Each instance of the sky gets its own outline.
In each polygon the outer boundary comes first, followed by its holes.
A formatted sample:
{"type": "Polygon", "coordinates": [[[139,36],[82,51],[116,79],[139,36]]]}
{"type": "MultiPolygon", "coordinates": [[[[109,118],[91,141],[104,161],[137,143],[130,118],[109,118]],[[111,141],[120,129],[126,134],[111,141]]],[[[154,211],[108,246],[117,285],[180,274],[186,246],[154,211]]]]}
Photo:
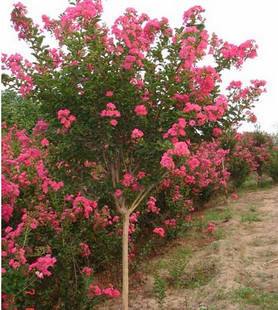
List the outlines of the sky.
{"type": "MultiPolygon", "coordinates": [[[[134,7],[140,12],[147,13],[151,18],[167,17],[173,27],[181,25],[183,12],[194,5],[200,5],[206,10],[205,15],[207,28],[210,33],[214,32],[221,38],[231,43],[238,44],[248,39],[255,39],[259,47],[258,52],[258,57],[247,61],[241,70],[226,71],[223,75],[223,82],[226,86],[231,80],[240,80],[247,84],[252,79],[262,79],[267,81],[267,91],[256,104],[254,111],[257,117],[261,129],[271,133],[278,132],[278,48],[277,31],[278,27],[277,10],[278,1],[274,0],[235,0],[231,1],[215,0],[187,0],[183,1],[179,0],[103,0],[104,11],[103,20],[107,25],[111,25],[116,18],[128,7],[134,7]]],[[[2,0],[0,12],[1,28],[1,52],[12,53],[18,52],[26,57],[28,56],[27,47],[23,41],[19,41],[16,34],[11,27],[10,22],[10,14],[13,4],[18,1],[8,0],[2,0]]],[[[68,4],[68,0],[48,0],[44,1],[32,0],[21,0],[21,2],[27,6],[30,16],[39,24],[41,20],[41,15],[45,14],[54,18],[64,11],[68,4]]],[[[254,125],[247,124],[242,127],[242,130],[254,130],[254,125]]]]}

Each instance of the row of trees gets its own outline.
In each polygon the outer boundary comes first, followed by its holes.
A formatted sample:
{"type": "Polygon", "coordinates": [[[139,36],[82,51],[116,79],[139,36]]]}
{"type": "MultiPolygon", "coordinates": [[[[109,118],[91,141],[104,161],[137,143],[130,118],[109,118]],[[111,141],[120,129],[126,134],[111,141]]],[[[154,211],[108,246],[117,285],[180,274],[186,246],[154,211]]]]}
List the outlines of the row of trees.
{"type": "Polygon", "coordinates": [[[232,80],[224,95],[220,90],[222,72],[234,66],[240,68],[245,60],[256,56],[256,44],[250,40],[238,45],[223,41],[214,34],[210,35],[205,28],[202,7],[195,6],[184,13],[182,27],[175,29],[171,28],[166,18],[157,20],[128,8],[109,30],[101,21],[102,6],[100,1],[84,0],[73,2],[57,20],[42,15],[43,26],[36,25],[28,15],[26,7],[20,3],[16,4],[11,14],[12,23],[20,38],[28,43],[33,56],[31,62],[18,54],[2,55],[4,67],[3,84],[11,90],[3,94],[4,107],[2,187],[3,191],[2,226],[4,309],[37,306],[41,309],[58,308],[90,309],[103,296],[118,297],[121,291],[124,309],[128,309],[128,262],[136,261],[143,240],[161,239],[185,224],[185,219],[196,206],[216,192],[227,191],[230,179],[239,186],[239,172],[246,171],[245,176],[254,171],[261,176],[264,163],[271,158],[272,143],[265,135],[239,134],[235,131],[242,121],[256,121],[251,108],[265,90],[265,81],[253,80],[248,87],[232,80]],[[117,265],[122,258],[122,288],[97,282],[96,274],[117,265]],[[45,42],[46,35],[51,35],[57,46],[51,48],[45,42]],[[213,59],[213,66],[200,65],[208,56],[213,59]],[[117,254],[122,247],[122,255],[117,254]]]}

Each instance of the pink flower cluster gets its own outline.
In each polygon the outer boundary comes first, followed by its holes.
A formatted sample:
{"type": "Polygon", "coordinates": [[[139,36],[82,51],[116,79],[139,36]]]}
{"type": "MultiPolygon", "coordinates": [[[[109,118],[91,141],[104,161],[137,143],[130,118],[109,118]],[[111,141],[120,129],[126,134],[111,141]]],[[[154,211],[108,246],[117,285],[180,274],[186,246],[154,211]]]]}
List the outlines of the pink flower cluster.
{"type": "Polygon", "coordinates": [[[21,55],[17,54],[13,54],[8,57],[4,54],[2,54],[2,63],[6,65],[2,69],[7,69],[11,71],[11,72],[20,83],[19,91],[22,97],[23,96],[24,97],[28,95],[33,89],[34,85],[33,80],[31,76],[31,70],[32,64],[27,60],[23,61],[23,57],[21,55]],[[28,71],[29,68],[29,73],[28,71]]]}
{"type": "Polygon", "coordinates": [[[174,123],[168,131],[163,136],[164,139],[170,139],[174,144],[174,142],[178,142],[178,137],[183,137],[187,134],[185,132],[186,122],[184,118],[179,118],[177,123],[174,123]]]}
{"type": "Polygon", "coordinates": [[[238,46],[225,42],[223,46],[220,51],[222,55],[225,59],[230,60],[237,66],[235,67],[241,67],[244,61],[249,58],[253,58],[257,56],[257,46],[253,40],[247,40],[238,46]]]}
{"type": "Polygon", "coordinates": [[[164,221],[165,225],[171,227],[176,227],[177,223],[176,219],[168,219],[164,221]]]}
{"type": "Polygon", "coordinates": [[[27,12],[27,8],[20,2],[19,2],[15,4],[14,5],[14,9],[11,14],[11,20],[13,24],[13,26],[16,32],[18,32],[18,38],[21,39],[25,39],[30,37],[32,28],[34,27],[33,22],[31,19],[26,17],[27,12]]]}
{"type": "Polygon", "coordinates": [[[211,234],[216,230],[216,225],[214,223],[210,222],[209,222],[207,226],[207,227],[206,231],[211,234]]]}
{"type": "MultiPolygon", "coordinates": [[[[194,63],[195,64],[196,63],[198,59],[205,55],[205,51],[208,45],[208,34],[206,30],[201,30],[203,31],[198,30],[198,28],[194,26],[190,27],[187,27],[184,32],[184,37],[181,41],[180,43],[180,47],[179,56],[182,61],[182,68],[187,69],[192,69],[194,63]]],[[[176,36],[174,39],[174,43],[178,43],[178,39],[176,36]]]]}
{"type": "Polygon", "coordinates": [[[171,36],[172,31],[168,25],[168,21],[166,18],[162,18],[160,22],[156,19],[151,20],[146,14],[138,15],[134,8],[128,8],[123,16],[118,17],[112,27],[112,32],[118,42],[117,46],[113,48],[117,54],[123,54],[124,50],[127,49],[128,53],[124,58],[122,66],[125,70],[131,70],[135,66],[142,67],[143,63],[142,61],[145,56],[145,52],[148,51],[152,43],[154,42],[156,34],[160,31],[166,36],[171,36]]]}
{"type": "Polygon", "coordinates": [[[204,18],[202,17],[201,13],[205,12],[205,9],[198,5],[191,7],[190,9],[184,12],[183,17],[184,23],[188,23],[190,22],[194,23],[198,22],[202,23],[204,22],[204,18]]]}
{"type": "Polygon", "coordinates": [[[58,119],[63,126],[65,130],[67,130],[71,127],[72,123],[76,121],[76,117],[75,116],[71,114],[70,110],[66,109],[62,109],[58,111],[57,114],[58,119]]]}
{"type": "MultiPolygon", "coordinates": [[[[120,181],[123,186],[127,188],[129,188],[133,191],[139,191],[142,187],[139,183],[145,176],[145,172],[141,171],[139,171],[136,177],[136,174],[135,176],[128,172],[125,172],[121,181],[120,181]]],[[[120,192],[118,192],[119,194],[120,194],[120,192]]],[[[121,195],[122,193],[121,191],[121,195]]]]}
{"type": "Polygon", "coordinates": [[[88,22],[89,21],[95,17],[100,15],[102,12],[102,5],[100,0],[94,0],[96,1],[88,0],[80,0],[82,1],[77,1],[76,5],[71,7],[68,7],[65,11],[61,18],[61,25],[65,28],[69,28],[75,20],[77,20],[81,18],[88,22]]]}
{"type": "Polygon", "coordinates": [[[91,255],[91,251],[89,245],[85,243],[81,242],[83,243],[80,243],[80,247],[82,252],[81,254],[83,257],[87,257],[91,255]]]}
{"type": "Polygon", "coordinates": [[[175,163],[173,157],[174,155],[180,157],[184,157],[189,156],[190,152],[188,147],[188,143],[183,141],[179,141],[181,142],[174,142],[173,145],[173,149],[170,149],[168,150],[163,154],[160,162],[161,166],[169,170],[173,170],[175,167],[175,163]]]}
{"type": "Polygon", "coordinates": [[[107,288],[101,289],[98,285],[92,284],[90,284],[88,294],[89,297],[93,297],[103,295],[114,298],[116,298],[120,296],[120,294],[119,290],[116,289],[111,286],[107,288]]]}
{"type": "Polygon", "coordinates": [[[141,129],[136,128],[134,130],[133,128],[131,135],[131,139],[136,140],[137,140],[143,137],[144,135],[143,131],[139,130],[141,129]]]}
{"type": "Polygon", "coordinates": [[[121,116],[121,114],[117,109],[114,103],[110,102],[106,104],[106,109],[101,111],[100,116],[103,117],[113,118],[111,121],[110,119],[110,123],[112,126],[116,126],[118,123],[119,122],[115,119],[114,118],[120,118],[121,116]]]}
{"type": "Polygon", "coordinates": [[[97,202],[93,200],[91,200],[79,194],[75,197],[71,196],[66,197],[66,200],[72,203],[72,208],[70,209],[66,209],[63,211],[62,218],[67,218],[72,219],[70,220],[74,222],[77,221],[78,216],[80,215],[86,219],[89,219],[90,216],[97,207],[97,202]]]}
{"type": "Polygon", "coordinates": [[[154,233],[160,236],[161,237],[165,237],[165,230],[161,227],[157,227],[153,229],[153,233],[154,233]]]}
{"type": "Polygon", "coordinates": [[[40,257],[33,263],[29,266],[29,271],[32,271],[34,268],[36,271],[35,273],[37,277],[42,279],[46,276],[50,276],[51,274],[51,272],[47,269],[54,266],[57,260],[55,259],[57,258],[51,257],[48,253],[46,256],[40,257]]]}
{"type": "Polygon", "coordinates": [[[159,214],[160,210],[161,209],[156,206],[156,200],[157,202],[156,197],[155,199],[152,195],[151,198],[150,196],[147,202],[147,208],[148,212],[152,213],[159,214]]]}
{"type": "Polygon", "coordinates": [[[60,50],[55,49],[57,48],[51,48],[53,49],[49,49],[49,55],[52,61],[53,65],[54,68],[58,68],[63,62],[63,59],[64,55],[62,51],[60,50]]]}
{"type": "Polygon", "coordinates": [[[148,113],[148,111],[146,107],[144,106],[146,105],[137,105],[134,110],[134,112],[135,112],[137,116],[146,116],[148,113]]]}

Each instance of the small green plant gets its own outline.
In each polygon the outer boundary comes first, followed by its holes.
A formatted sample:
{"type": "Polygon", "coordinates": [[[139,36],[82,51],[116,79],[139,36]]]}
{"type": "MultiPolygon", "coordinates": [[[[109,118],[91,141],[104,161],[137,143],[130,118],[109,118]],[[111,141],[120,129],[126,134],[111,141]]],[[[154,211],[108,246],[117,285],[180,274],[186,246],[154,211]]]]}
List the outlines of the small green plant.
{"type": "Polygon", "coordinates": [[[180,248],[174,253],[173,254],[173,259],[171,260],[171,264],[168,268],[170,277],[170,281],[169,281],[171,285],[178,288],[181,287],[181,279],[188,261],[191,254],[190,250],[186,248],[180,248]]]}
{"type": "Polygon", "coordinates": [[[182,287],[187,288],[197,288],[205,285],[209,283],[217,273],[217,267],[215,262],[210,260],[208,261],[202,261],[195,265],[193,270],[183,275],[182,280],[181,278],[182,287]]]}
{"type": "Polygon", "coordinates": [[[219,228],[213,233],[213,237],[214,236],[216,240],[220,240],[225,238],[225,232],[223,228],[219,228]]]}
{"type": "Polygon", "coordinates": [[[256,212],[256,207],[252,205],[252,206],[249,207],[249,210],[252,212],[256,212]]]}
{"type": "Polygon", "coordinates": [[[251,213],[247,213],[241,216],[241,222],[244,222],[242,223],[246,222],[250,223],[253,222],[257,222],[261,221],[260,217],[255,213],[253,212],[251,213]]]}
{"type": "Polygon", "coordinates": [[[232,218],[232,214],[231,210],[227,208],[228,209],[221,210],[223,209],[219,210],[213,209],[208,211],[205,216],[205,220],[208,222],[211,222],[220,221],[218,222],[230,220],[232,218]]]}
{"type": "Polygon", "coordinates": [[[182,286],[182,279],[181,279],[184,272],[185,267],[187,262],[180,260],[178,261],[177,261],[175,265],[171,268],[169,272],[170,276],[170,282],[174,287],[178,288],[182,286]]]}
{"type": "Polygon", "coordinates": [[[163,309],[164,304],[166,295],[166,281],[162,278],[160,276],[156,275],[155,277],[153,291],[155,298],[157,301],[160,307],[160,309],[163,309]]]}
{"type": "Polygon", "coordinates": [[[278,294],[276,293],[272,293],[263,291],[259,291],[253,288],[249,287],[241,287],[233,292],[232,295],[232,299],[236,302],[245,304],[256,305],[261,307],[258,309],[271,310],[278,309],[278,294]]]}

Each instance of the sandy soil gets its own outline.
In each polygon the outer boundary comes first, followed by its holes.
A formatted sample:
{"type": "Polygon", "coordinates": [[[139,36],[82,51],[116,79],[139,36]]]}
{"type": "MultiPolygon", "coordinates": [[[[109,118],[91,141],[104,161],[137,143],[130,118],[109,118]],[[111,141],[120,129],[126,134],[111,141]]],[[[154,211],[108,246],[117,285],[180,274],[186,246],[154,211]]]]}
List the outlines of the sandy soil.
{"type": "MultiPolygon", "coordinates": [[[[182,275],[178,275],[182,281],[188,280],[188,275],[193,274],[201,265],[208,269],[208,279],[207,283],[191,288],[184,287],[180,288],[167,286],[165,299],[163,305],[159,305],[157,300],[154,296],[153,289],[154,277],[152,272],[144,273],[144,283],[138,288],[131,291],[130,298],[130,310],[174,309],[181,310],[222,310],[261,309],[278,310],[278,300],[267,300],[268,296],[278,293],[278,186],[268,189],[242,193],[239,199],[217,207],[218,210],[230,208],[232,216],[229,220],[217,223],[217,229],[223,230],[224,236],[205,245],[200,246],[194,237],[193,252],[182,275]],[[241,288],[249,288],[258,294],[252,297],[259,300],[248,302],[249,295],[241,288]]],[[[114,300],[96,309],[103,309],[120,310],[120,300],[114,300]]],[[[190,238],[177,241],[180,247],[190,245],[190,238]]],[[[159,275],[167,280],[168,275],[167,271],[160,270],[159,275]]],[[[147,265],[156,264],[156,260],[161,258],[156,258],[147,265]]]]}

